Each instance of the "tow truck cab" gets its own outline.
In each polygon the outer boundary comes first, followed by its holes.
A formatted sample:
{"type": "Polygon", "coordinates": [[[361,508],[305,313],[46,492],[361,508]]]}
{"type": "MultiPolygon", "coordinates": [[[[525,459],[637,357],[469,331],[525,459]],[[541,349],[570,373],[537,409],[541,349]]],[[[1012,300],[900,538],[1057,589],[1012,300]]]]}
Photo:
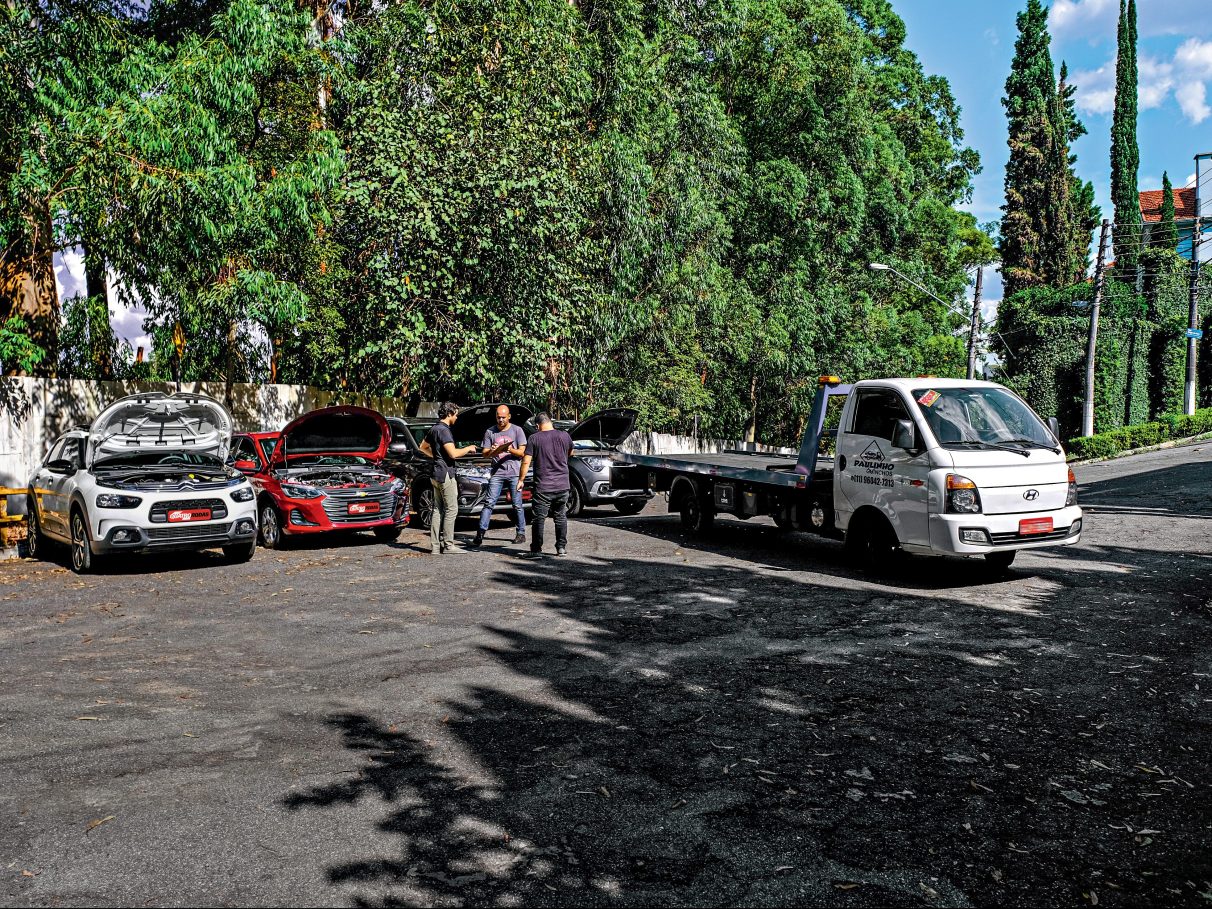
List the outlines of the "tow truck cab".
{"type": "Polygon", "coordinates": [[[986,556],[1009,564],[1018,549],[1077,543],[1080,538],[1083,513],[1077,504],[1076,483],[1055,433],[1016,395],[997,383],[968,380],[923,378],[866,380],[849,387],[837,430],[834,475],[834,524],[858,545],[882,547],[879,534],[891,529],[900,548],[909,553],[986,556]]]}

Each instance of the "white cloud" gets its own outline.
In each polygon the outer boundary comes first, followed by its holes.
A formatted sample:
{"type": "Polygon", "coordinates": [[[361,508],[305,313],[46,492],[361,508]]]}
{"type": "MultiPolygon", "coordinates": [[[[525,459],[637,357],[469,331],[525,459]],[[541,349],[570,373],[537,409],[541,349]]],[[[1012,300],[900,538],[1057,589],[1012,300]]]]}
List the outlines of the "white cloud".
{"type": "Polygon", "coordinates": [[[1115,88],[1115,72],[1116,62],[1114,58],[1095,70],[1079,71],[1070,74],[1069,81],[1076,88],[1075,99],[1076,106],[1085,113],[1104,114],[1111,112],[1114,108],[1115,88]]]}
{"type": "MultiPolygon", "coordinates": [[[[1212,115],[1212,111],[1206,102],[1207,92],[1206,82],[1212,79],[1212,41],[1205,42],[1192,38],[1178,48],[1172,61],[1141,54],[1138,59],[1138,105],[1141,110],[1161,107],[1172,95],[1190,123],[1197,124],[1212,115]]],[[[1116,57],[1096,69],[1071,73],[1070,81],[1076,88],[1075,101],[1078,108],[1088,114],[1108,114],[1114,109],[1116,57]]]]}
{"type": "Polygon", "coordinates": [[[1196,38],[1191,38],[1182,44],[1175,53],[1175,64],[1194,78],[1203,79],[1212,79],[1212,41],[1201,41],[1196,38]]]}
{"type": "MultiPolygon", "coordinates": [[[[1084,38],[1095,44],[1115,40],[1119,13],[1119,3],[1115,0],[1055,0],[1050,10],[1049,25],[1054,38],[1084,38]]],[[[1153,37],[1165,35],[1212,35],[1212,17],[1207,15],[1206,0],[1137,0],[1138,30],[1141,37],[1153,37]]]]}
{"type": "Polygon", "coordinates": [[[1206,99],[1206,88],[1204,82],[1194,81],[1186,81],[1176,90],[1175,95],[1180,108],[1190,121],[1194,124],[1198,124],[1212,115],[1212,110],[1209,106],[1206,99]]]}

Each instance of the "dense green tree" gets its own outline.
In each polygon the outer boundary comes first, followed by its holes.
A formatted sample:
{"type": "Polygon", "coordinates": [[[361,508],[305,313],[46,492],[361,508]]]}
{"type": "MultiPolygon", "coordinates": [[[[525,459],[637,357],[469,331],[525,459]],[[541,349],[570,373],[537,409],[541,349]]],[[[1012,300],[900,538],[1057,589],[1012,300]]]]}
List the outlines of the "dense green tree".
{"type": "MultiPolygon", "coordinates": [[[[1090,248],[1093,232],[1098,228],[1101,218],[1101,211],[1095,200],[1095,191],[1092,181],[1081,180],[1076,171],[1077,155],[1070,152],[1068,160],[1071,187],[1069,201],[1072,212],[1070,223],[1072,231],[1070,259],[1074,272],[1071,277],[1075,280],[1089,271],[1090,248]]],[[[1086,128],[1076,113],[1075,97],[1077,86],[1069,81],[1067,64],[1062,60],[1058,81],[1058,93],[1062,106],[1061,110],[1065,124],[1065,140],[1071,150],[1079,138],[1087,134],[1086,128]]]]}
{"type": "Polygon", "coordinates": [[[1163,172],[1163,195],[1159,222],[1151,231],[1151,246],[1171,250],[1176,250],[1179,238],[1176,222],[1176,211],[1172,184],[1168,176],[1168,172],[1163,172]]]}
{"type": "Polygon", "coordinates": [[[1135,0],[1120,0],[1115,99],[1111,136],[1111,196],[1114,209],[1114,248],[1117,273],[1125,280],[1134,282],[1140,248],[1141,229],[1138,187],[1139,153],[1137,137],[1138,86],[1137,41],[1137,17],[1135,0]]]}
{"type": "Polygon", "coordinates": [[[1075,177],[1069,143],[1084,130],[1072,110],[1072,90],[1063,73],[1059,86],[1052,62],[1046,10],[1038,0],[1030,0],[1017,20],[1019,34],[1003,101],[1008,117],[1010,155],[1006,166],[1004,214],[1000,231],[1002,268],[1007,297],[1029,287],[1042,285],[1059,286],[1069,285],[1085,271],[1087,241],[1083,241],[1092,214],[1092,192],[1075,177]]]}

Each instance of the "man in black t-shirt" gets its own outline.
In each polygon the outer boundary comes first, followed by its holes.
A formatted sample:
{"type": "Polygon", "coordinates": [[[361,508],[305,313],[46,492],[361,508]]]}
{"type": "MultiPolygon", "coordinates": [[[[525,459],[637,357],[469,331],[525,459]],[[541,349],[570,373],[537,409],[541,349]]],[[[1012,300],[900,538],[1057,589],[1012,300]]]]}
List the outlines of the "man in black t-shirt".
{"type": "Polygon", "coordinates": [[[460,407],[452,402],[443,402],[438,409],[438,421],[430,430],[421,445],[422,452],[434,458],[434,471],[431,480],[434,497],[434,510],[430,523],[432,553],[456,553],[464,550],[455,543],[454,534],[455,521],[458,511],[458,489],[454,466],[455,460],[477,450],[474,444],[459,449],[454,443],[451,427],[457,419],[460,407]]]}
{"type": "Polygon", "coordinates": [[[520,488],[533,464],[536,482],[532,505],[532,533],[529,557],[539,557],[543,546],[545,521],[549,510],[553,515],[556,532],[556,554],[562,556],[567,552],[567,517],[566,513],[570,484],[568,461],[572,454],[573,444],[569,434],[555,428],[549,415],[541,412],[534,419],[540,431],[531,435],[528,439],[518,481],[520,488]]]}

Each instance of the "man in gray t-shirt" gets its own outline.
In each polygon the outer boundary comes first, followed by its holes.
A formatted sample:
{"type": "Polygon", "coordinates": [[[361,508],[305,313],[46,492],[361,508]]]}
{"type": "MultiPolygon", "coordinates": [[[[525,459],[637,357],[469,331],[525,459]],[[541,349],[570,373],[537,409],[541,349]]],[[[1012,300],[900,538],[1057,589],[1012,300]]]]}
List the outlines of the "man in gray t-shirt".
{"type": "Polygon", "coordinates": [[[496,411],[496,425],[485,432],[481,454],[491,459],[491,471],[485,504],[481,512],[478,530],[473,542],[475,546],[481,545],[489,526],[494,508],[504,488],[509,489],[516,517],[516,534],[513,540],[514,544],[525,542],[525,521],[519,472],[527,441],[527,437],[521,427],[511,424],[511,410],[505,405],[500,405],[496,411]]]}

